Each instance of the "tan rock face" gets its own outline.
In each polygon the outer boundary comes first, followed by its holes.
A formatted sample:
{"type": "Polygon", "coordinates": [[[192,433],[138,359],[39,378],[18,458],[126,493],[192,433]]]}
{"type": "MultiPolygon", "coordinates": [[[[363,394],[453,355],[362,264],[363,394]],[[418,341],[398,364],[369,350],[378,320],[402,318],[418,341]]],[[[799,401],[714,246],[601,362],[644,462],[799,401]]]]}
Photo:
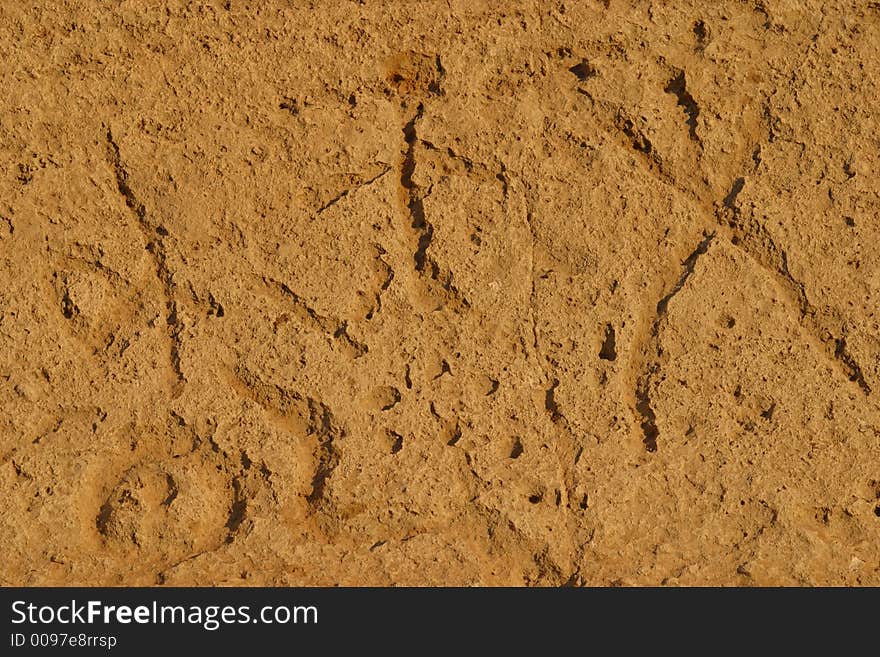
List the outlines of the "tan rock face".
{"type": "Polygon", "coordinates": [[[4,3],[0,9],[0,270],[0,540],[3,584],[306,584],[331,585],[880,584],[880,187],[877,182],[880,13],[872,2],[450,2],[314,3],[172,0],[146,9],[139,3],[4,3]]]}

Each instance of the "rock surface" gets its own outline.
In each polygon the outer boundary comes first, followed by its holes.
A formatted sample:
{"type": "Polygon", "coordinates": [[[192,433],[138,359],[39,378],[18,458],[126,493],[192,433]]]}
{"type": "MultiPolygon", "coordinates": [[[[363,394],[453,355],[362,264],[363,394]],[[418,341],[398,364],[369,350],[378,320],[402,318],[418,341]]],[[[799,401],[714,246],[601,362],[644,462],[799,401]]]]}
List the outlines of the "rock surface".
{"type": "Polygon", "coordinates": [[[156,3],[48,0],[0,5],[0,272],[0,541],[3,585],[659,585],[880,585],[880,120],[880,3],[839,1],[327,2],[172,0],[156,3]]]}

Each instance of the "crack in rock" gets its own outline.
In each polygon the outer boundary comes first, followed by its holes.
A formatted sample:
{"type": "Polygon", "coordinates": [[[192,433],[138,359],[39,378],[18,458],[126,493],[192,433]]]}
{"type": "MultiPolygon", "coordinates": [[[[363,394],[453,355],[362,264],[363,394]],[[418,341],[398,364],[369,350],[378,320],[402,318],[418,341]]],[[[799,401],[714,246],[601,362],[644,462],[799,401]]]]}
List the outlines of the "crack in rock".
{"type": "Polygon", "coordinates": [[[703,240],[698,244],[694,250],[682,263],[683,271],[670,291],[657,302],[655,317],[651,327],[650,344],[655,352],[655,359],[645,365],[643,374],[638,379],[635,392],[636,410],[641,418],[640,425],[643,435],[643,443],[647,451],[652,452],[656,451],[659,434],[656,414],[653,408],[651,393],[654,378],[660,367],[659,359],[661,355],[661,349],[658,345],[660,326],[666,315],[669,303],[683,288],[693,273],[699,258],[706,253],[716,236],[715,231],[705,235],[703,240]]]}
{"type": "Polygon", "coordinates": [[[138,226],[146,239],[146,250],[150,253],[165,301],[167,334],[169,341],[169,361],[175,378],[174,397],[178,396],[181,388],[186,380],[182,370],[181,359],[182,335],[185,327],[175,297],[175,289],[174,276],[168,264],[168,251],[164,239],[169,237],[169,233],[165,227],[150,220],[145,205],[138,199],[129,182],[129,173],[122,160],[119,146],[109,126],[106,135],[107,154],[109,162],[114,172],[117,189],[137,221],[138,226]]]}
{"type": "MultiPolygon", "coordinates": [[[[417,248],[413,256],[416,271],[422,272],[428,260],[427,251],[432,241],[434,229],[425,216],[423,202],[424,196],[412,179],[416,165],[415,152],[419,140],[416,133],[416,125],[424,113],[424,105],[420,102],[415,114],[405,125],[403,129],[404,139],[407,146],[401,168],[400,183],[407,192],[407,207],[409,211],[411,220],[411,227],[419,233],[417,248]]],[[[436,279],[439,273],[438,265],[432,261],[432,277],[436,279]]]]}
{"type": "Polygon", "coordinates": [[[700,112],[700,107],[687,89],[686,75],[684,70],[676,70],[674,77],[669,81],[664,89],[665,92],[674,95],[677,99],[677,105],[683,108],[687,116],[687,123],[689,131],[689,135],[692,140],[702,145],[701,139],[697,133],[697,122],[700,112]]]}
{"type": "Polygon", "coordinates": [[[340,456],[336,444],[336,439],[342,437],[342,432],[337,427],[333,416],[329,408],[320,401],[308,398],[308,402],[310,417],[310,432],[318,437],[318,462],[312,478],[312,490],[306,499],[313,511],[324,510],[328,502],[326,489],[328,481],[338,464],[340,456]]]}
{"type": "MultiPolygon", "coordinates": [[[[448,270],[442,271],[440,265],[428,252],[434,237],[434,225],[427,219],[424,207],[424,200],[430,196],[433,190],[433,184],[423,191],[413,179],[416,166],[416,150],[420,147],[439,151],[436,146],[420,139],[417,134],[417,124],[423,118],[425,110],[423,102],[419,102],[415,113],[402,129],[406,146],[400,167],[400,184],[406,195],[405,205],[410,218],[410,227],[417,233],[417,243],[413,256],[414,268],[417,274],[422,275],[427,271],[431,281],[439,282],[443,290],[436,290],[448,301],[452,301],[459,309],[464,310],[470,308],[470,303],[453,282],[453,273],[448,270]]],[[[467,171],[472,171],[476,165],[465,157],[457,155],[450,149],[447,153],[449,157],[462,161],[467,171]]]]}
{"type": "Polygon", "coordinates": [[[865,395],[871,395],[871,390],[860,365],[847,347],[845,336],[835,336],[817,322],[818,310],[809,300],[804,282],[798,279],[791,271],[787,252],[778,245],[765,226],[754,216],[754,212],[745,215],[735,201],[745,186],[745,179],[739,176],[722,202],[722,210],[718,216],[718,222],[729,227],[733,233],[729,241],[749,258],[771,274],[790,295],[798,310],[798,322],[805,331],[819,342],[821,352],[838,366],[849,381],[856,383],[865,395]]]}
{"type": "Polygon", "coordinates": [[[321,315],[316,311],[299,295],[294,292],[287,284],[268,276],[263,276],[262,280],[265,285],[275,288],[292,303],[297,312],[297,316],[302,324],[316,331],[327,334],[335,340],[340,340],[354,353],[354,358],[358,358],[368,353],[369,349],[367,345],[356,340],[348,334],[348,321],[321,315]]]}
{"type": "Polygon", "coordinates": [[[386,166],[381,172],[370,178],[358,183],[353,187],[344,190],[322,205],[315,213],[316,216],[321,214],[348,196],[357,192],[362,189],[371,185],[378,181],[391,171],[391,167],[386,166]]]}

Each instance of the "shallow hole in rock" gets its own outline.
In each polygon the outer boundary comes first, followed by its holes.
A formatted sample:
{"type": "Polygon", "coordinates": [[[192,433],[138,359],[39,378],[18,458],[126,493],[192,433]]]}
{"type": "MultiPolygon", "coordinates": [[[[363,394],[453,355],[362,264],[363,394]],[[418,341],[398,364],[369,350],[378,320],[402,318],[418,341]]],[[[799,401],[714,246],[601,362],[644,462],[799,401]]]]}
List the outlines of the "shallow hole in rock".
{"type": "Polygon", "coordinates": [[[600,350],[599,357],[603,360],[612,361],[616,360],[617,355],[616,350],[616,340],[615,329],[611,324],[607,324],[606,327],[604,340],[600,350]]]}
{"type": "Polygon", "coordinates": [[[519,437],[515,437],[514,440],[510,455],[510,459],[515,459],[519,457],[524,451],[522,442],[519,437]]]}
{"type": "Polygon", "coordinates": [[[396,454],[402,450],[403,444],[403,436],[395,432],[391,431],[389,434],[390,444],[390,454],[396,454]]]}
{"type": "Polygon", "coordinates": [[[596,70],[590,63],[583,59],[581,62],[569,68],[569,71],[576,76],[579,80],[584,81],[595,76],[596,74],[596,70]]]}

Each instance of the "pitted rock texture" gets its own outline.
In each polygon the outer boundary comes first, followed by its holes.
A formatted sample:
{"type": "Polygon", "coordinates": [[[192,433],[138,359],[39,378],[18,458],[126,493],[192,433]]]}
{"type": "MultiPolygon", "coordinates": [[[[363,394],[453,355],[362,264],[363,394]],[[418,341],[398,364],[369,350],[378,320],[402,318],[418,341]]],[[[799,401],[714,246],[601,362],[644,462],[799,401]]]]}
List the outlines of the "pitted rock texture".
{"type": "Polygon", "coordinates": [[[0,540],[2,585],[879,585],[880,581],[880,113],[880,3],[863,1],[487,2],[165,0],[154,3],[47,0],[0,5],[0,271],[0,540]]]}

